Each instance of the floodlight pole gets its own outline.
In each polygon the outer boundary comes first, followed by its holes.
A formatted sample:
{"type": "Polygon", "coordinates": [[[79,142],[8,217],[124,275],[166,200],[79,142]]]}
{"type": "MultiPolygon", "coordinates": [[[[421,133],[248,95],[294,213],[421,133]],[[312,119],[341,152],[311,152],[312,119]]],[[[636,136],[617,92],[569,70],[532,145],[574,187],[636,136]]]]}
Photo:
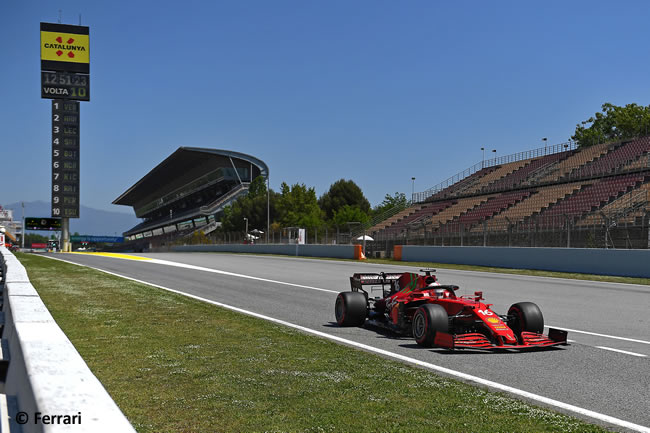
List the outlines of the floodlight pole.
{"type": "Polygon", "coordinates": [[[411,202],[413,203],[415,201],[414,198],[414,182],[416,178],[414,177],[410,178],[412,179],[412,198],[411,202]]]}
{"type": "Polygon", "coordinates": [[[21,249],[24,250],[25,246],[25,220],[24,211],[25,205],[24,207],[24,202],[21,202],[22,210],[22,228],[21,245],[21,249]]]}

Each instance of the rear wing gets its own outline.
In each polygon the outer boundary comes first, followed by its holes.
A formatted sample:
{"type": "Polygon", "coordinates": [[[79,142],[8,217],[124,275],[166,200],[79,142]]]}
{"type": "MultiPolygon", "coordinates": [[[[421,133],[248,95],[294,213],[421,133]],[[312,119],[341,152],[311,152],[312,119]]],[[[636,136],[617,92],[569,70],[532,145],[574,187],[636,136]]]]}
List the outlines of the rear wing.
{"type": "Polygon", "coordinates": [[[404,273],[386,273],[382,272],[380,273],[355,273],[350,279],[351,290],[355,291],[360,290],[365,292],[362,286],[373,285],[381,285],[382,287],[388,285],[392,286],[404,273]]]}

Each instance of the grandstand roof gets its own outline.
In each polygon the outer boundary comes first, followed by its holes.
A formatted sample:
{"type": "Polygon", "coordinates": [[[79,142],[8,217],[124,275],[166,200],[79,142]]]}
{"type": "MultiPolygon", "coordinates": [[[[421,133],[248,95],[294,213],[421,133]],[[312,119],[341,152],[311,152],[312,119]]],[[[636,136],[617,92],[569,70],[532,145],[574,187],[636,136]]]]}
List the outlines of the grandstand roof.
{"type": "Polygon", "coordinates": [[[180,147],[173,153],[149,172],[126,191],[113,201],[113,204],[134,206],[156,195],[160,196],[209,172],[214,169],[215,165],[227,167],[240,167],[252,165],[258,168],[261,176],[268,177],[269,170],[267,165],[261,160],[250,155],[234,151],[218,149],[189,147],[180,147]]]}

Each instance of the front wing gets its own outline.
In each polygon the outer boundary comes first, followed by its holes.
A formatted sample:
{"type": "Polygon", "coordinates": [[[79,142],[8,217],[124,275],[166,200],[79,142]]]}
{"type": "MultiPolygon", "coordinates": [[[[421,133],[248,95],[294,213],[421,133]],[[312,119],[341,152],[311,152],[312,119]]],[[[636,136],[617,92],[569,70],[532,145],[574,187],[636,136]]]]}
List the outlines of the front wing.
{"type": "Polygon", "coordinates": [[[441,332],[437,332],[434,340],[434,345],[452,350],[457,349],[479,349],[483,350],[522,349],[527,349],[547,347],[561,345],[567,345],[567,332],[559,329],[550,328],[548,336],[532,332],[522,332],[521,335],[523,344],[510,345],[508,344],[493,344],[485,335],[478,333],[471,333],[456,335],[441,332]]]}

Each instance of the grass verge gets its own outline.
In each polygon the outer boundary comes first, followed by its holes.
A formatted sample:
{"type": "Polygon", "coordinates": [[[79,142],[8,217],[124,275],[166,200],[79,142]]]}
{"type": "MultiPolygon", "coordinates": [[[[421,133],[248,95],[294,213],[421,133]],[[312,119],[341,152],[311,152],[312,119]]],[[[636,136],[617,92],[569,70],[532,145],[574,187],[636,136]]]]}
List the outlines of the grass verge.
{"type": "Polygon", "coordinates": [[[602,432],[606,430],[579,420],[402,364],[192,299],[93,270],[29,254],[16,254],[28,272],[31,281],[57,322],[119,406],[139,432],[463,432],[602,432]]]}

